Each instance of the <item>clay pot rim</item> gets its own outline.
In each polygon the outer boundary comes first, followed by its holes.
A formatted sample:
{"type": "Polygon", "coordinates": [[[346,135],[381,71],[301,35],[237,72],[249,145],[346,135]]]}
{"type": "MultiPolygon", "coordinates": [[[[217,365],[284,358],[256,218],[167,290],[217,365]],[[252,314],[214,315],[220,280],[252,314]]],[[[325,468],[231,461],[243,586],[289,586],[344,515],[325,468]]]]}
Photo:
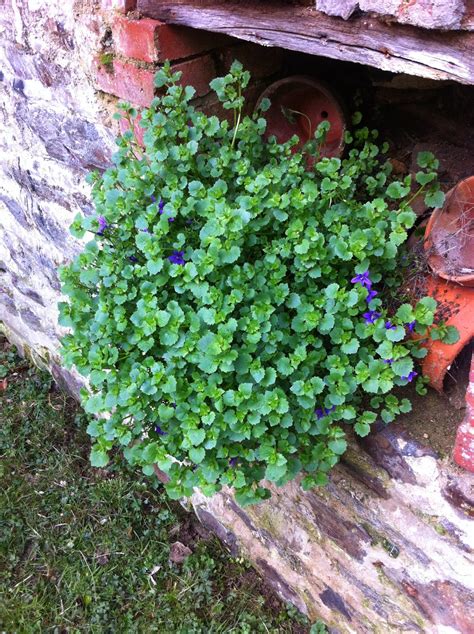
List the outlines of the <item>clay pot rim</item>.
{"type": "Polygon", "coordinates": [[[345,146],[344,137],[347,130],[347,119],[345,110],[343,105],[343,101],[337,91],[330,87],[328,83],[315,78],[309,75],[299,74],[286,77],[276,81],[267,86],[258,98],[254,109],[257,110],[262,100],[267,97],[271,102],[271,96],[274,94],[283,86],[294,83],[298,83],[306,85],[318,90],[327,98],[334,102],[337,111],[342,123],[340,141],[338,146],[337,157],[342,155],[345,146]]]}
{"type": "MultiPolygon", "coordinates": [[[[426,254],[433,244],[431,234],[436,221],[445,210],[451,198],[460,184],[464,182],[473,179],[474,181],[474,176],[470,176],[460,181],[447,193],[443,207],[434,209],[427,223],[424,236],[424,249],[426,254]]],[[[427,260],[430,267],[435,274],[444,279],[462,286],[474,286],[474,273],[459,275],[451,275],[434,264],[434,256],[427,255],[427,260]]]]}

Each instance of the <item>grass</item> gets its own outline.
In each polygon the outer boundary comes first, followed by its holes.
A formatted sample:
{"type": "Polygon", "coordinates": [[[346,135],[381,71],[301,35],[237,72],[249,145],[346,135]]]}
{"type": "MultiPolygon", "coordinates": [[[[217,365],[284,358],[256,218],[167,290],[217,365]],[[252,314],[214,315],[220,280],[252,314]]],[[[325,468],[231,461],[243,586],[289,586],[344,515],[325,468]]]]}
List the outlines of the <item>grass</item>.
{"type": "Polygon", "coordinates": [[[167,633],[301,633],[309,631],[309,624],[295,610],[282,605],[245,562],[231,558],[224,549],[178,506],[169,502],[158,485],[116,462],[107,469],[93,469],[88,463],[89,441],[85,433],[86,419],[78,406],[59,391],[48,375],[40,373],[18,358],[5,341],[0,341],[0,384],[1,520],[0,631],[11,633],[60,632],[167,633]],[[177,541],[185,543],[193,552],[182,564],[169,563],[170,544],[177,541]]]}

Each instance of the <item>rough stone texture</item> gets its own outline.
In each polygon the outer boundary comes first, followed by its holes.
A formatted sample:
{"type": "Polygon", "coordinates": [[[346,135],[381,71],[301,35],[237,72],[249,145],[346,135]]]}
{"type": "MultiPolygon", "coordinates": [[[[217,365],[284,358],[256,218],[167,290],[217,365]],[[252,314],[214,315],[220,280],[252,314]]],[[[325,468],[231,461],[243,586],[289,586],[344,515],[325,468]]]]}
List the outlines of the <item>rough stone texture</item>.
{"type": "MultiPolygon", "coordinates": [[[[282,596],[313,617],[324,617],[334,632],[429,632],[444,634],[473,631],[473,505],[472,480],[426,447],[419,445],[396,427],[379,430],[361,445],[353,442],[341,465],[334,470],[329,487],[303,494],[296,482],[276,491],[272,501],[250,509],[240,509],[228,491],[209,499],[196,493],[192,501],[201,522],[218,534],[234,555],[244,551],[282,596]]],[[[79,378],[62,370],[57,354],[59,335],[56,306],[59,296],[57,267],[72,256],[78,247],[66,229],[78,211],[93,212],[84,178],[86,171],[106,168],[114,144],[109,115],[115,100],[95,92],[92,61],[103,45],[110,16],[98,12],[99,2],[52,0],[7,0],[0,15],[0,113],[2,162],[0,168],[0,325],[21,349],[49,368],[58,382],[77,395],[81,384],[79,378]]],[[[262,55],[261,78],[276,71],[269,58],[262,55]]],[[[229,63],[231,52],[212,56],[220,71],[229,63]]],[[[108,0],[107,6],[125,10],[128,3],[108,0]]],[[[193,81],[200,67],[195,57],[189,76],[193,81]]],[[[253,48],[247,57],[256,59],[261,51],[253,48]]]]}
{"type": "Polygon", "coordinates": [[[121,13],[126,13],[135,9],[136,7],[136,0],[101,0],[101,6],[103,10],[107,11],[114,10],[121,13]]]}
{"type": "Polygon", "coordinates": [[[409,24],[423,28],[430,29],[454,30],[458,29],[473,30],[473,5],[472,0],[315,0],[316,9],[328,15],[340,17],[347,20],[358,9],[383,16],[390,16],[399,23],[409,24]]]}
{"type": "Polygon", "coordinates": [[[473,353],[471,363],[468,387],[466,393],[466,411],[464,419],[458,429],[457,434],[454,453],[454,458],[457,463],[474,473],[474,355],[473,353]]]}
{"type": "Polygon", "coordinates": [[[56,377],[63,376],[76,394],[78,387],[72,375],[64,373],[52,360],[58,347],[57,305],[59,289],[57,268],[75,253],[77,245],[68,232],[68,227],[77,212],[91,213],[89,190],[83,178],[90,169],[104,169],[107,165],[114,144],[106,108],[97,98],[89,74],[89,63],[103,33],[98,2],[77,2],[25,0],[6,0],[0,11],[0,67],[2,71],[0,87],[0,151],[2,158],[0,165],[0,322],[4,322],[11,338],[23,343],[23,348],[52,365],[56,377]]]}
{"type": "Polygon", "coordinates": [[[349,454],[333,472],[327,488],[303,493],[296,482],[274,491],[272,499],[258,506],[241,510],[227,491],[211,499],[196,493],[192,502],[201,521],[247,555],[274,585],[281,595],[314,618],[321,617],[337,632],[408,632],[471,633],[474,627],[473,526],[474,481],[471,475],[458,473],[430,449],[409,438],[397,425],[375,433],[363,445],[371,447],[369,459],[363,447],[353,443],[349,454]]]}
{"type": "Polygon", "coordinates": [[[340,17],[347,20],[358,7],[359,1],[357,0],[316,0],[316,9],[328,15],[340,17]]]}
{"type": "Polygon", "coordinates": [[[439,29],[454,30],[460,28],[465,11],[465,0],[408,0],[359,0],[359,6],[361,10],[380,14],[393,16],[397,22],[409,24],[420,27],[430,29],[439,29]]]}

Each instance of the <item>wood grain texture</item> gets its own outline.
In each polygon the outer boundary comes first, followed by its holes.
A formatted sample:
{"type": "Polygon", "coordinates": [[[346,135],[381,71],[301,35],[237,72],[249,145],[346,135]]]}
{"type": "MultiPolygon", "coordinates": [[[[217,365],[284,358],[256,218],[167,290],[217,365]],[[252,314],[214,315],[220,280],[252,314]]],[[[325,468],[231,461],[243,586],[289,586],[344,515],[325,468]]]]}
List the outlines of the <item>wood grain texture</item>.
{"type": "Polygon", "coordinates": [[[452,32],[435,32],[386,22],[366,16],[345,20],[328,16],[308,7],[301,7],[278,2],[249,3],[232,0],[218,3],[205,0],[192,1],[138,0],[138,9],[143,15],[159,19],[170,24],[175,24],[222,33],[241,39],[272,47],[281,47],[290,50],[368,65],[387,71],[410,74],[440,80],[452,80],[467,84],[474,84],[474,33],[458,31],[452,32]]]}

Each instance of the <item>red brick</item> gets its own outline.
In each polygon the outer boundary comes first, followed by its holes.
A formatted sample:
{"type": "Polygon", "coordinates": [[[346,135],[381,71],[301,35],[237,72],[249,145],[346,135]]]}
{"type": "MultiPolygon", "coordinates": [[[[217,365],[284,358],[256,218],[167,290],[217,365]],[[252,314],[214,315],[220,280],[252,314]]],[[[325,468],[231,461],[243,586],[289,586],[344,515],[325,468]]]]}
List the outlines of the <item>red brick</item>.
{"type": "Polygon", "coordinates": [[[148,18],[137,20],[132,20],[128,19],[124,16],[117,15],[113,21],[112,30],[115,52],[124,56],[147,62],[153,62],[158,61],[158,54],[155,44],[158,29],[163,26],[161,22],[148,18]]]}
{"type": "Polygon", "coordinates": [[[102,10],[106,11],[113,10],[122,13],[126,13],[136,9],[136,0],[102,0],[101,5],[102,10]]]}
{"type": "Polygon", "coordinates": [[[244,43],[227,47],[221,52],[219,56],[226,73],[234,60],[237,59],[243,64],[244,68],[250,72],[253,79],[258,79],[270,76],[278,72],[281,68],[283,60],[283,50],[278,48],[267,48],[251,43],[244,43]]]}
{"type": "Polygon", "coordinates": [[[225,45],[234,40],[224,35],[178,26],[171,26],[162,24],[157,33],[156,45],[160,61],[170,60],[171,61],[178,60],[193,56],[225,45]]]}
{"type": "Polygon", "coordinates": [[[170,26],[149,18],[138,19],[129,19],[124,16],[116,15],[112,27],[115,50],[117,54],[148,62],[158,61],[163,62],[167,60],[174,61],[191,57],[220,46],[224,46],[230,40],[225,36],[185,27],[170,26]]]}
{"type": "MultiPolygon", "coordinates": [[[[142,146],[144,145],[143,140],[145,129],[140,126],[139,124],[141,117],[139,114],[132,122],[132,129],[135,135],[136,141],[142,146]]],[[[120,119],[119,124],[120,130],[122,134],[130,129],[129,123],[127,119],[120,119]]]]}
{"type": "Polygon", "coordinates": [[[209,82],[216,76],[213,58],[209,55],[204,55],[197,58],[172,65],[172,71],[182,71],[182,76],[180,82],[184,85],[192,85],[196,90],[196,96],[204,96],[210,92],[209,82]]]}
{"type": "Polygon", "coordinates": [[[133,63],[114,59],[111,67],[101,65],[99,61],[95,59],[94,68],[97,88],[105,92],[116,96],[135,105],[148,107],[154,96],[154,80],[155,70],[136,67],[133,63]]]}
{"type": "MultiPolygon", "coordinates": [[[[154,96],[154,78],[156,69],[140,68],[133,63],[114,58],[111,65],[104,66],[97,58],[94,62],[94,69],[97,89],[116,96],[135,105],[148,107],[154,96]]],[[[182,71],[181,81],[182,85],[192,85],[196,90],[196,96],[204,96],[210,92],[209,83],[215,76],[215,67],[211,55],[204,55],[194,59],[177,63],[172,66],[173,71],[182,71]]]]}

